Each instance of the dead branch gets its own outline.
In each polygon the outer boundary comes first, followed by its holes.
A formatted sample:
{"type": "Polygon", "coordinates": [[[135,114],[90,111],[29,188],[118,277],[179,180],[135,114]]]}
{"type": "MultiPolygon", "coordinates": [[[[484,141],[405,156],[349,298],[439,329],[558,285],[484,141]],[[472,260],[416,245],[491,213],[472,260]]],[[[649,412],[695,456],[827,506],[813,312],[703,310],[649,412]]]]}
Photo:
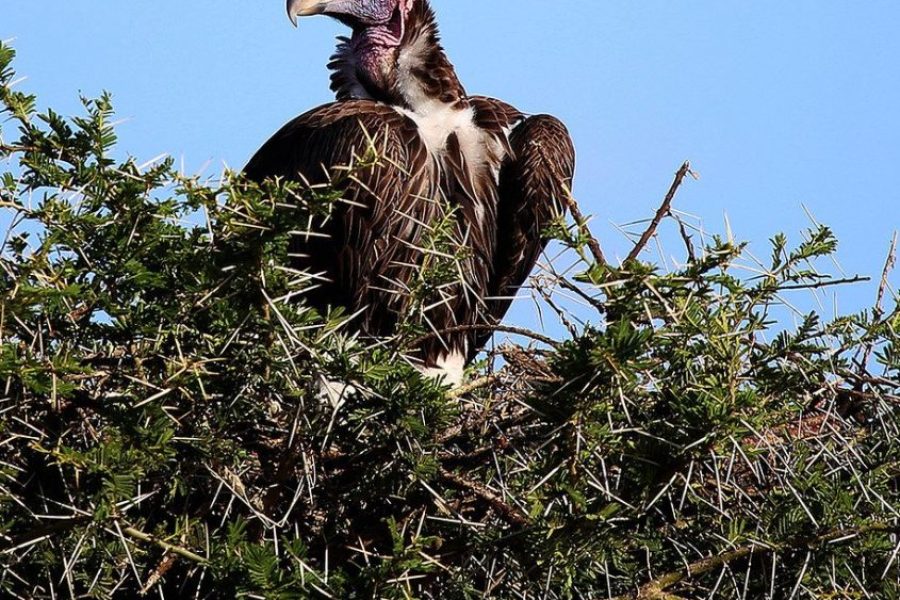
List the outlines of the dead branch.
{"type": "Polygon", "coordinates": [[[487,375],[451,390],[447,393],[447,397],[451,399],[455,399],[482,388],[488,387],[500,381],[501,381],[503,375],[502,371],[487,375]]]}
{"type": "Polygon", "coordinates": [[[503,325],[479,324],[471,324],[452,327],[443,329],[435,332],[431,332],[413,340],[409,345],[416,346],[427,340],[447,334],[475,331],[480,331],[487,330],[512,334],[530,338],[553,347],[559,346],[559,342],[549,337],[524,328],[503,325]]]}
{"type": "MultiPolygon", "coordinates": [[[[571,189],[566,189],[564,195],[563,200],[566,206],[571,213],[582,236],[587,240],[587,244],[597,264],[603,266],[608,265],[599,243],[590,231],[587,224],[588,220],[581,211],[572,193],[571,189]]],[[[537,147],[543,159],[548,166],[554,163],[548,160],[542,145],[537,147]]],[[[567,188],[564,182],[560,182],[567,188]]]]}
{"type": "Polygon", "coordinates": [[[675,177],[663,202],[649,225],[631,251],[625,261],[625,263],[636,260],[639,255],[656,232],[663,219],[671,214],[671,205],[677,192],[685,177],[689,174],[696,179],[697,175],[691,170],[689,161],[685,161],[676,173],[675,177]]]}
{"type": "Polygon", "coordinates": [[[690,262],[696,262],[696,255],[694,245],[691,237],[688,232],[683,219],[676,215],[675,218],[678,224],[680,233],[690,262]]]}
{"type": "Polygon", "coordinates": [[[528,526],[530,522],[528,516],[519,509],[507,503],[498,495],[482,484],[472,481],[442,468],[438,474],[444,482],[473,494],[490,505],[495,512],[511,525],[522,527],[528,526]]]}
{"type": "MultiPolygon", "coordinates": [[[[889,276],[896,264],[897,256],[896,252],[898,239],[898,234],[896,231],[893,236],[888,254],[884,265],[873,311],[873,322],[877,322],[881,320],[884,315],[883,302],[888,283],[889,276]]],[[[867,366],[874,348],[874,343],[870,341],[865,344],[862,359],[859,361],[860,369],[865,370],[867,366]]]]}
{"type": "Polygon", "coordinates": [[[777,287],[778,291],[805,290],[819,289],[828,287],[852,284],[866,282],[872,279],[867,276],[856,276],[840,279],[833,279],[805,284],[796,284],[781,286],[777,287]]]}
{"type": "Polygon", "coordinates": [[[150,593],[175,564],[178,558],[176,554],[166,552],[156,568],[151,572],[139,594],[145,596],[150,593]]]}
{"type": "Polygon", "coordinates": [[[603,266],[608,265],[599,243],[590,231],[587,224],[588,220],[581,211],[573,195],[569,192],[565,197],[566,206],[571,213],[582,236],[587,240],[587,244],[597,264],[603,266]]]}

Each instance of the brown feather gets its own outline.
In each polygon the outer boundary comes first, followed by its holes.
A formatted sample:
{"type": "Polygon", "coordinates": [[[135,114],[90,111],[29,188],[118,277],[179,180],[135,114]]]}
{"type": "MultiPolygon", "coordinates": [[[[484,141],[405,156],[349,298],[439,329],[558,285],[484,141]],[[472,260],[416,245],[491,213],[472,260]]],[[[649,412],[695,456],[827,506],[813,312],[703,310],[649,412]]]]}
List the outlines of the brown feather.
{"type": "Polygon", "coordinates": [[[328,216],[310,228],[329,237],[308,236],[295,238],[292,251],[299,256],[295,267],[326,276],[324,285],[308,294],[308,303],[322,311],[331,306],[345,306],[350,313],[360,312],[357,325],[361,333],[380,337],[393,334],[399,318],[409,307],[409,287],[424,262],[423,242],[430,228],[450,209],[456,214],[451,233],[461,280],[442,289],[424,318],[437,329],[462,329],[423,341],[416,357],[428,368],[452,352],[472,359],[489,337],[489,327],[503,319],[512,297],[530,273],[546,243],[541,233],[563,209],[574,170],[574,148],[562,122],[545,115],[528,117],[502,101],[479,96],[468,97],[440,43],[434,14],[426,0],[415,0],[393,66],[378,83],[361,73],[349,42],[343,38],[329,66],[338,102],[319,107],[290,122],[261,148],[244,170],[252,181],[278,176],[315,185],[330,182],[334,174],[366,152],[372,138],[376,138],[382,161],[355,173],[357,179],[341,183],[345,203],[336,203],[328,216]],[[435,137],[435,127],[447,126],[446,139],[435,137]],[[464,118],[470,108],[476,133],[464,118]],[[434,116],[434,104],[445,105],[434,116]]]}
{"type": "Polygon", "coordinates": [[[365,155],[374,138],[380,160],[376,164],[354,172],[355,181],[349,180],[343,184],[343,202],[335,202],[328,217],[312,224],[312,229],[329,237],[294,236],[291,252],[301,256],[293,267],[313,273],[323,273],[328,281],[308,295],[307,301],[322,312],[330,306],[345,306],[351,314],[360,310],[359,327],[366,334],[383,336],[391,334],[397,318],[406,308],[407,294],[400,283],[409,281],[415,268],[421,261],[417,247],[424,228],[415,221],[427,223],[437,214],[432,204],[417,200],[434,196],[432,164],[412,122],[390,107],[369,100],[350,100],[325,105],[304,114],[287,124],[256,153],[243,170],[250,180],[261,181],[268,177],[281,177],[314,185],[327,183],[345,167],[365,155]]]}
{"type": "MultiPolygon", "coordinates": [[[[508,311],[513,298],[532,270],[548,241],[542,233],[556,217],[565,212],[566,195],[570,194],[575,164],[575,150],[567,130],[559,120],[549,115],[538,115],[527,118],[514,128],[509,137],[513,155],[504,165],[500,173],[499,190],[499,203],[497,209],[497,244],[493,259],[492,275],[485,293],[488,300],[488,312],[491,323],[499,323],[508,311]]],[[[489,333],[480,332],[473,345],[479,349],[489,338],[489,333]]],[[[504,111],[510,118],[513,112],[504,111]]]]}

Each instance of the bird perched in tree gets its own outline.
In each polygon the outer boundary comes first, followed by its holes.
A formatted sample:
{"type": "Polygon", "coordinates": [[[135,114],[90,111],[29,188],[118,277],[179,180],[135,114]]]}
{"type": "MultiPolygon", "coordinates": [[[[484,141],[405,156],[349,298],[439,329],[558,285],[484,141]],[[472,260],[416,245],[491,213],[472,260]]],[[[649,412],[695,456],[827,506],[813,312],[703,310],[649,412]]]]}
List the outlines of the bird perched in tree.
{"type": "Polygon", "coordinates": [[[329,215],[293,241],[297,267],[319,276],[319,285],[308,293],[307,302],[321,311],[341,306],[354,316],[353,325],[363,336],[389,337],[409,307],[411,286],[431,250],[422,244],[437,223],[449,215],[458,275],[455,282],[437,287],[434,300],[422,308],[421,319],[435,334],[414,348],[410,357],[425,373],[444,376],[446,383],[459,384],[465,365],[478,354],[535,264],[546,243],[541,234],[564,209],[574,170],[574,147],[562,122],[548,115],[527,116],[501,100],[467,94],[442,47],[433,10],[427,0],[287,0],[288,14],[296,26],[297,16],[328,15],[352,28],[352,36],[342,37],[329,65],[336,101],[314,109],[289,122],[260,148],[245,167],[245,175],[254,182],[279,177],[313,186],[339,181],[344,202],[335,202],[329,215]],[[375,148],[378,159],[353,171],[353,177],[336,177],[367,152],[367,148],[375,148]]]}

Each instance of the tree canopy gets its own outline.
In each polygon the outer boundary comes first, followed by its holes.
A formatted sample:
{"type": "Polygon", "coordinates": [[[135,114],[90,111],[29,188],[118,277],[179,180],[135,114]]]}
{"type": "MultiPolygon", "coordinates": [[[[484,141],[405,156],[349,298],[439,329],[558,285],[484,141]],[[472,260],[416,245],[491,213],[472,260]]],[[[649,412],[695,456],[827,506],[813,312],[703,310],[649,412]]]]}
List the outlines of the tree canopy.
{"type": "MultiPolygon", "coordinates": [[[[854,281],[823,273],[838,244],[829,228],[815,224],[794,246],[781,234],[772,237],[770,257],[758,259],[729,237],[698,236],[669,207],[688,166],[681,168],[665,202],[622,265],[607,263],[577,206],[552,231],[575,268],[549,269],[533,285],[566,333],[560,337],[506,326],[513,339],[489,350],[462,388],[448,389],[423,376],[402,357],[413,341],[434,333],[412,313],[393,338],[373,344],[352,334],[339,310],[322,316],[304,306],[302,294],[315,279],[289,268],[288,239],[312,214],[324,214],[341,195],[340,182],[318,190],[279,181],[254,186],[231,172],[216,182],[182,175],[169,158],[144,164],[133,158],[116,159],[111,97],[84,99],[85,114],[66,118],[50,110],[37,114],[35,98],[13,88],[12,49],[0,45],[0,156],[0,203],[7,226],[0,267],[0,594],[22,598],[158,596],[168,598],[899,598],[900,310],[887,282],[892,251],[874,305],[863,312],[831,318],[794,308],[795,295],[854,281]],[[642,250],[662,225],[681,233],[683,261],[672,268],[642,261],[642,250]],[[321,378],[352,383],[354,393],[336,407],[316,395],[321,378]],[[577,315],[558,299],[578,299],[577,315]]],[[[445,224],[434,223],[428,243],[432,259],[410,289],[421,307],[455,272],[445,224]]],[[[378,148],[360,148],[358,166],[378,167],[378,148]]]]}

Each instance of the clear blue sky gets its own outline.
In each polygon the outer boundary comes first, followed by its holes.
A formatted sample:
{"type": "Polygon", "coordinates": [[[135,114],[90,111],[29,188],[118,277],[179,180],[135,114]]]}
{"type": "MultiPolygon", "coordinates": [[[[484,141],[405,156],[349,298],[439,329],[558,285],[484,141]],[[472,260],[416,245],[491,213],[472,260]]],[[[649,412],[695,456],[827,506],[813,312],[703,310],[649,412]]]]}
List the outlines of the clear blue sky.
{"type": "MultiPolygon", "coordinates": [[[[650,0],[641,1],[435,0],[446,48],[469,92],[501,97],[527,111],[555,113],[569,125],[579,151],[575,193],[586,211],[595,215],[593,226],[609,256],[625,256],[630,244],[612,225],[652,215],[682,159],[689,159],[703,178],[682,188],[676,207],[700,216],[708,230],[723,231],[726,213],[737,238],[751,240],[756,253],[767,256],[767,238],[782,229],[793,239],[809,222],[802,206],[835,229],[841,240],[840,261],[847,272],[878,276],[900,211],[900,4],[895,0],[855,2],[794,1],[650,0]]],[[[225,164],[238,169],[269,135],[291,117],[330,98],[325,66],[341,26],[324,18],[302,19],[298,31],[289,26],[282,1],[162,0],[139,2],[19,0],[5,3],[0,20],[0,38],[11,39],[18,52],[17,71],[28,78],[20,87],[38,94],[41,104],[69,114],[78,111],[78,92],[92,96],[109,89],[122,119],[120,151],[145,159],[167,152],[181,159],[190,173],[208,164],[211,174],[225,164]]],[[[855,309],[874,296],[874,285],[840,293],[842,310],[855,309]]]]}

